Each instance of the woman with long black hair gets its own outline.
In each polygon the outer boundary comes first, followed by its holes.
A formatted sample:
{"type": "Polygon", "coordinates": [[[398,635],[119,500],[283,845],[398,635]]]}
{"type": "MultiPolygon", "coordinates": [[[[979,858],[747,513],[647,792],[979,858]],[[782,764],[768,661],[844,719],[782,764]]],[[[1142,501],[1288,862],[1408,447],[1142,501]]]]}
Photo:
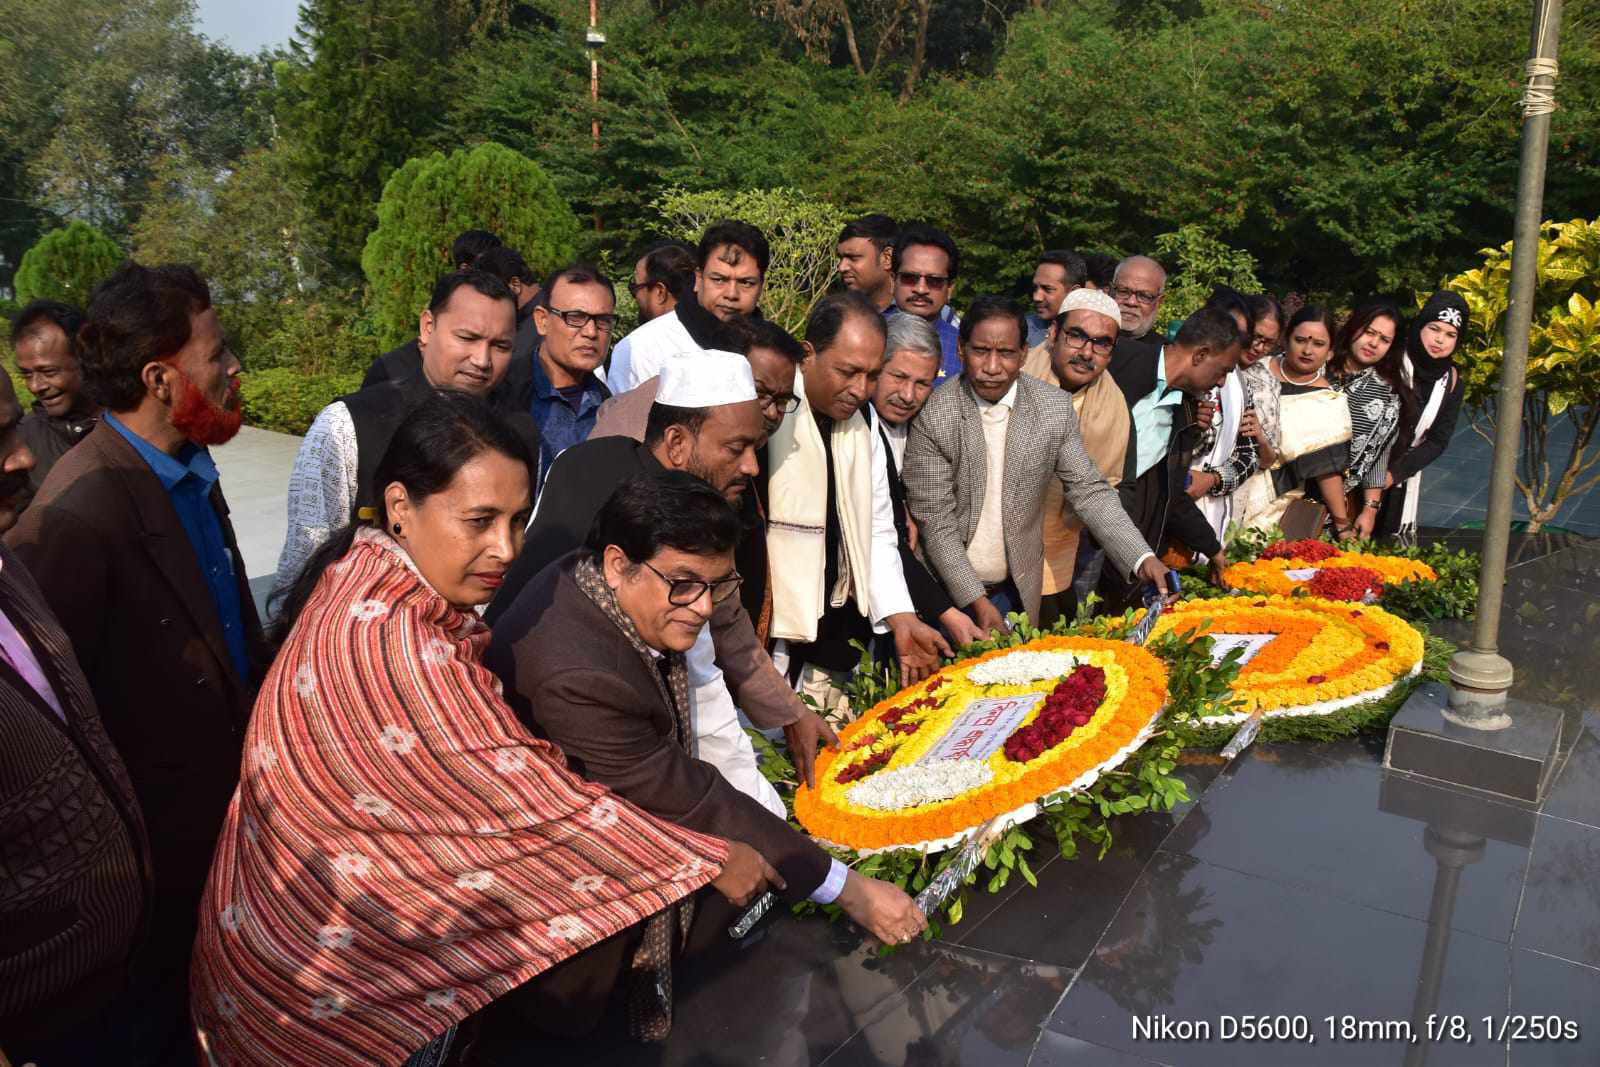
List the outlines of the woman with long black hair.
{"type": "Polygon", "coordinates": [[[1411,325],[1402,362],[1402,375],[1415,400],[1407,417],[1402,417],[1388,467],[1387,494],[1376,525],[1377,535],[1415,539],[1421,485],[1420,472],[1441,455],[1455,432],[1464,391],[1464,380],[1453,360],[1468,318],[1467,304],[1457,293],[1446,290],[1431,295],[1411,325]]]}
{"type": "Polygon", "coordinates": [[[1343,471],[1317,477],[1316,485],[1340,536],[1372,537],[1388,478],[1389,457],[1403,417],[1407,417],[1416,403],[1402,373],[1403,346],[1396,345],[1404,319],[1393,301],[1377,297],[1355,308],[1335,338],[1333,357],[1329,365],[1330,378],[1346,397],[1351,420],[1351,438],[1343,471]]]}

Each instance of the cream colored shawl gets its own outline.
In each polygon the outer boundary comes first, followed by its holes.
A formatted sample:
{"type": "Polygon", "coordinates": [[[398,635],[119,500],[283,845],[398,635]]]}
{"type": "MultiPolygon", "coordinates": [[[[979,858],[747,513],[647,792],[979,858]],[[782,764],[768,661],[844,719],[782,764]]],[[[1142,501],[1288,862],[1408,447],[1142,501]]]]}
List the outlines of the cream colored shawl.
{"type": "MultiPolygon", "coordinates": [[[[1130,427],[1128,408],[1120,390],[1109,373],[1102,373],[1093,383],[1071,396],[1085,450],[1113,487],[1118,483],[1123,472],[1130,427]]],[[[1043,531],[1044,549],[1042,595],[1059,593],[1071,585],[1082,522],[1069,509],[1059,480],[1052,478],[1045,489],[1043,531]]],[[[1047,356],[1041,368],[1032,357],[1023,369],[1032,374],[1035,368],[1042,370],[1036,377],[1059,387],[1059,380],[1051,369],[1047,356]]]]}
{"type": "Polygon", "coordinates": [[[802,401],[774,433],[768,445],[770,467],[767,536],[772,601],[771,638],[803,642],[815,641],[819,620],[828,608],[841,606],[852,597],[863,616],[870,618],[869,587],[872,523],[872,449],[870,428],[860,414],[833,425],[830,441],[843,556],[835,589],[825,590],[827,477],[826,458],[820,431],[805,395],[804,372],[796,374],[795,391],[802,401]]]}

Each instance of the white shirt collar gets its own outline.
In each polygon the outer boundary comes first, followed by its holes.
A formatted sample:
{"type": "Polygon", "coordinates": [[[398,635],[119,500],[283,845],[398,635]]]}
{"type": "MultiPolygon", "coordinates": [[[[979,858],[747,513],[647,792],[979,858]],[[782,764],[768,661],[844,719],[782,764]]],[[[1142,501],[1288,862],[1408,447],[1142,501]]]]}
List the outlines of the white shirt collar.
{"type": "Polygon", "coordinates": [[[997,401],[991,402],[985,400],[974,392],[974,396],[977,401],[979,411],[984,412],[995,406],[1001,406],[1008,409],[1013,409],[1018,390],[1018,383],[1014,380],[1007,393],[997,401]]]}

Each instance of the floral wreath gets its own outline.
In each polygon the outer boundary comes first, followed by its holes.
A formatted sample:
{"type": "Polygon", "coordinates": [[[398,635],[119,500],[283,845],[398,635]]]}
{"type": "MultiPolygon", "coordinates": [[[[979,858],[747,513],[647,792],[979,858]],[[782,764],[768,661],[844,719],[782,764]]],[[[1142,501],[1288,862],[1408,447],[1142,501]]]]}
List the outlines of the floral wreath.
{"type": "Polygon", "coordinates": [[[1219,659],[1237,647],[1242,665],[1232,687],[1238,712],[1204,719],[1206,724],[1241,721],[1260,708],[1266,717],[1324,714],[1376,699],[1421,669],[1424,647],[1422,635],[1406,621],[1378,607],[1304,596],[1273,595],[1186,601],[1169,610],[1157,621],[1151,638],[1167,632],[1204,634],[1215,638],[1213,655],[1219,659]]]}
{"type": "Polygon", "coordinates": [[[1222,572],[1222,581],[1230,590],[1284,596],[1305,592],[1323,599],[1373,602],[1381,595],[1385,586],[1407,582],[1437,580],[1438,574],[1426,563],[1408,558],[1348,552],[1321,540],[1275,541],[1257,560],[1231,564],[1222,572]]]}
{"type": "Polygon", "coordinates": [[[800,787],[795,796],[795,815],[804,828],[824,842],[865,853],[907,847],[934,851],[951,847],[999,815],[1020,823],[1037,814],[1037,802],[1054,794],[1081,791],[1137,750],[1151,734],[1166,700],[1167,670],[1151,653],[1125,642],[1078,636],[1052,636],[945,666],[931,678],[880,702],[841,732],[838,750],[822,752],[816,767],[817,788],[800,787]]]}

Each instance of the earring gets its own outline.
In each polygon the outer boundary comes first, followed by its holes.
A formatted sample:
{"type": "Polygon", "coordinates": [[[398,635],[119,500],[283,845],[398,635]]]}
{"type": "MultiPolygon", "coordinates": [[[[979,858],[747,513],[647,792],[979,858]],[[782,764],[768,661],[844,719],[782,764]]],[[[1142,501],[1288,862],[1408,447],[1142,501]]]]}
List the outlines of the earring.
{"type": "Polygon", "coordinates": [[[397,522],[392,525],[392,533],[397,536],[401,534],[401,524],[397,522]]]}

